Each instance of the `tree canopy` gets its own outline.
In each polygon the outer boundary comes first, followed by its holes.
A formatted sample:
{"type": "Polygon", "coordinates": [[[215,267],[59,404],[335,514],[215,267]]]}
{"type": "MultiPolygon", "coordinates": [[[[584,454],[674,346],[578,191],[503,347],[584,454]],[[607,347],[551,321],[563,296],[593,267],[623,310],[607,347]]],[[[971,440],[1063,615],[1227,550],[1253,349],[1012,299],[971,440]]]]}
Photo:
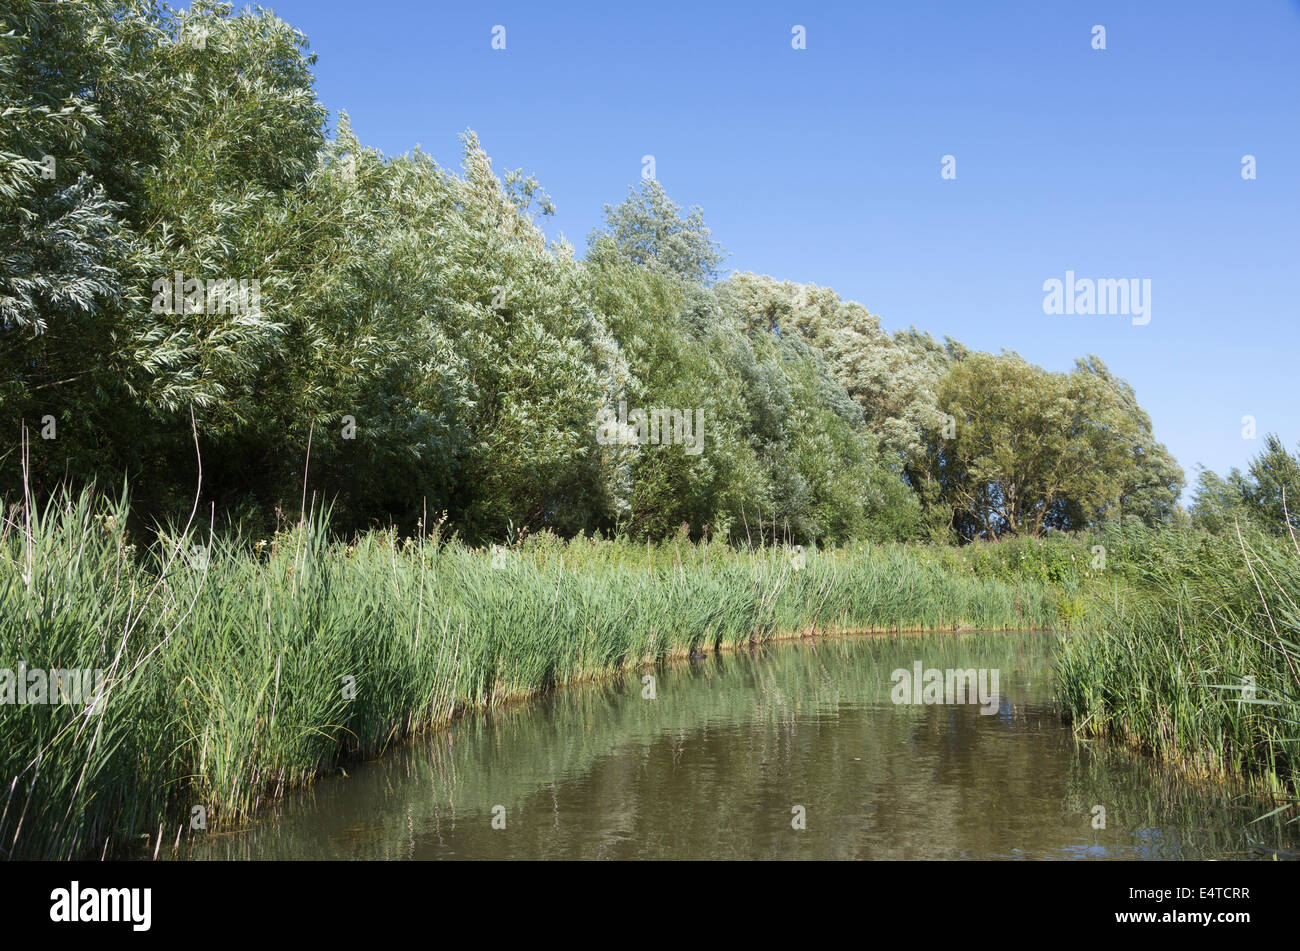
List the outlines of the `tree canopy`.
{"type": "MultiPolygon", "coordinates": [[[[3,485],[20,484],[19,428],[31,433],[30,483],[39,495],[65,483],[129,484],[141,518],[174,515],[198,476],[190,413],[196,419],[205,498],[222,514],[259,530],[299,511],[305,486],[329,502],[339,529],[445,518],[470,537],[497,537],[519,529],[801,542],[983,536],[1081,529],[1115,518],[1157,524],[1172,517],[1183,478],[1127,384],[1091,355],[1067,373],[1046,372],[1012,353],[978,353],[911,328],[888,334],[875,314],[827,288],[741,272],[719,281],[724,254],[697,207],[682,209],[654,179],[642,180],[591,237],[583,259],[564,243],[549,243],[535,221],[554,209],[537,181],[520,170],[498,174],[474,133],[465,132],[460,169],[445,169],[421,151],[392,158],[360,143],[344,114],[332,129],[315,91],[307,38],[269,12],[201,0],[179,13],[147,0],[3,1],[0,28],[0,421],[10,435],[0,457],[3,485]],[[671,438],[601,439],[602,422],[629,411],[664,420],[671,438]],[[672,427],[694,419],[702,449],[689,452],[672,427]]],[[[1294,459],[1271,450],[1240,494],[1243,504],[1272,513],[1295,478],[1294,459]]]]}

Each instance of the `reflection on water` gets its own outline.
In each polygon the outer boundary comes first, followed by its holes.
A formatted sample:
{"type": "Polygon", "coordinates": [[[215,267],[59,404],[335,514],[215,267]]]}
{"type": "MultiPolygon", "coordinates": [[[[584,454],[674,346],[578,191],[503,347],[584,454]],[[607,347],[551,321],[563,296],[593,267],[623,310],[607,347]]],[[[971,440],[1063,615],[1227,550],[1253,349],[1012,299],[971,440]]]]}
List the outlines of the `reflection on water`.
{"type": "Polygon", "coordinates": [[[717,656],[655,672],[655,700],[646,699],[640,671],[596,685],[561,690],[531,703],[471,717],[293,797],[247,832],[201,838],[179,854],[202,859],[664,859],[1261,858],[1252,845],[1295,850],[1300,830],[1279,820],[1250,824],[1265,808],[1222,787],[1193,787],[1147,759],[1073,739],[1051,704],[1051,634],[969,634],[838,639],[784,644],[717,656]],[[892,672],[920,661],[924,667],[999,670],[1000,699],[993,715],[981,715],[979,705],[894,705],[892,672]],[[806,812],[806,830],[792,828],[796,805],[806,812]],[[1093,829],[1095,806],[1105,809],[1105,828],[1093,829]]]}

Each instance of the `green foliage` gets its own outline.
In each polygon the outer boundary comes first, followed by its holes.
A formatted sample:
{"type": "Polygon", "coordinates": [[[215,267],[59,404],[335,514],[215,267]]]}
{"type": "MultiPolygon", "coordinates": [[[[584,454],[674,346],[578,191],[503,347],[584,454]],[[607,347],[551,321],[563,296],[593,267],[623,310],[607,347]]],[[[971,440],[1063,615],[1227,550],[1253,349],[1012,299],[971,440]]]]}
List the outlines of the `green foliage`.
{"type": "Polygon", "coordinates": [[[1248,527],[1240,538],[1168,531],[1135,539],[1146,551],[1140,560],[1132,549],[1118,561],[1129,565],[1107,598],[1098,598],[1089,612],[1090,633],[1066,638],[1058,666],[1058,695],[1082,734],[1114,736],[1196,769],[1212,773],[1245,773],[1293,796],[1300,791],[1300,745],[1294,726],[1300,719],[1300,612],[1300,549],[1248,527]]]}
{"type": "Polygon", "coordinates": [[[1041,533],[1045,527],[1083,528],[1099,519],[1109,507],[1117,506],[1125,487],[1133,483],[1134,447],[1140,439],[1138,422],[1111,386],[1083,368],[1071,374],[1048,373],[1014,355],[973,354],[953,365],[939,387],[939,406],[954,419],[950,434],[942,435],[936,475],[944,499],[955,507],[958,531],[994,538],[1005,533],[1041,533]]]}
{"type": "MultiPolygon", "coordinates": [[[[39,499],[60,486],[130,482],[137,520],[149,525],[182,509],[202,467],[204,501],[250,530],[273,531],[310,499],[329,502],[336,530],[390,523],[403,532],[441,514],[469,538],[500,538],[513,528],[665,538],[680,532],[754,544],[933,538],[1086,528],[1112,518],[1166,519],[1182,479],[1128,388],[1093,357],[1060,388],[1052,376],[910,330],[889,336],[868,309],[827,289],[743,273],[714,285],[723,256],[698,207],[683,211],[653,179],[611,208],[582,261],[566,243],[549,244],[536,220],[554,209],[537,180],[516,169],[499,176],[475,135],[466,132],[461,169],[448,171],[420,152],[389,158],[358,142],[345,115],[328,136],[326,109],[317,100],[306,38],[269,12],[202,0],[179,12],[145,1],[60,4],[13,0],[3,8],[0,87],[8,104],[0,128],[0,420],[13,446],[53,421],[55,438],[31,440],[29,483],[39,499]],[[601,443],[597,421],[622,406],[702,413],[705,449],[601,443]],[[178,280],[258,282],[255,308],[175,306],[164,286],[178,280]],[[1032,475],[1031,498],[1006,500],[1009,472],[1041,473],[1065,458],[1072,475],[1056,486],[1032,475]],[[949,404],[967,401],[966,424],[955,442],[943,436],[949,404]],[[1008,430],[1027,425],[1042,439],[1007,446],[1008,430]],[[994,392],[1014,379],[1020,395],[994,392]]],[[[18,452],[0,452],[0,481],[19,484],[18,452]]]]}
{"type": "Polygon", "coordinates": [[[1231,533],[1243,523],[1280,535],[1293,535],[1300,526],[1300,454],[1289,453],[1276,434],[1266,436],[1265,449],[1250,464],[1245,474],[1234,468],[1225,479],[1208,470],[1199,473],[1196,497],[1191,513],[1192,523],[1214,534],[1231,533]]]}
{"type": "MultiPolygon", "coordinates": [[[[1106,509],[1104,514],[1121,523],[1136,522],[1149,527],[1172,523],[1176,518],[1177,500],[1185,481],[1184,472],[1163,444],[1155,440],[1149,415],[1142,409],[1130,384],[1112,374],[1099,357],[1092,355],[1076,362],[1076,372],[1092,376],[1114,402],[1109,403],[1115,412],[1133,424],[1135,430],[1130,436],[1133,465],[1115,473],[1120,487],[1114,506],[1106,509]]],[[[1076,508],[1070,515],[1069,527],[1080,527],[1082,513],[1076,508]]]]}
{"type": "Polygon", "coordinates": [[[1240,471],[1234,468],[1225,479],[1209,469],[1199,471],[1194,503],[1190,511],[1192,525],[1216,535],[1231,531],[1234,525],[1250,518],[1247,502],[1250,494],[1250,485],[1240,471]]]}
{"type": "Polygon", "coordinates": [[[605,205],[606,229],[594,233],[588,242],[593,245],[607,244],[619,255],[630,262],[663,271],[687,282],[709,282],[716,278],[724,254],[704,222],[702,210],[696,205],[683,217],[681,208],[672,201],[656,179],[642,179],[639,188],[630,189],[628,197],[617,207],[605,205]]]}
{"type": "Polygon", "coordinates": [[[1251,482],[1246,492],[1246,500],[1256,518],[1264,524],[1275,526],[1279,530],[1294,529],[1300,525],[1300,456],[1289,453],[1275,434],[1269,434],[1266,440],[1266,448],[1250,465],[1248,471],[1251,482]]]}
{"type": "Polygon", "coordinates": [[[1297,525],[1300,460],[1272,436],[1247,473],[1201,474],[1190,529],[1176,503],[1184,478],[1128,386],[1093,355],[1061,374],[909,329],[888,334],[873,313],[827,288],[741,273],[715,284],[723,256],[698,207],[683,211],[655,181],[643,181],[593,235],[584,261],[537,226],[554,209],[538,182],[520,170],[498,175],[474,133],[466,132],[458,172],[420,152],[388,157],[358,142],[345,115],[330,135],[305,37],[268,11],[200,0],[177,12],[149,0],[2,0],[0,14],[0,425],[0,491],[32,493],[22,518],[0,507],[0,663],[111,669],[109,709],[95,720],[65,708],[0,708],[0,775],[15,783],[0,818],[0,847],[15,855],[90,855],[167,817],[182,789],[234,817],[335,763],[467,707],[687,651],[807,630],[1069,626],[1108,618],[1100,637],[1068,641],[1061,689],[1080,721],[1164,750],[1209,750],[1217,765],[1292,775],[1295,713],[1296,561],[1277,541],[1297,525]],[[622,406],[698,413],[704,448],[602,442],[599,421],[622,406]],[[174,278],[259,283],[257,307],[176,307],[158,287],[174,278]],[[192,556],[196,536],[172,529],[132,549],[131,534],[190,510],[195,485],[216,532],[206,570],[192,556]],[[1215,681],[1253,674],[1276,707],[1246,710],[1215,691],[1215,681]],[[100,510],[79,488],[129,483],[133,499],[100,510]],[[465,543],[512,539],[504,568],[465,543]],[[961,549],[897,547],[918,538],[973,541],[961,549]],[[806,546],[808,569],[794,572],[784,545],[806,546]],[[345,703],[337,679],[356,673],[361,691],[345,703]]]}
{"type": "Polygon", "coordinates": [[[141,834],[184,824],[191,804],[206,803],[210,830],[229,828],[266,801],[305,784],[349,756],[371,756],[415,729],[446,723],[456,712],[676,656],[792,635],[864,630],[1041,628],[1053,618],[1049,593],[1034,581],[1007,582],[958,574],[941,557],[901,547],[860,545],[807,552],[800,570],[785,547],[744,550],[685,539],[650,545],[630,538],[565,540],[550,532],[524,535],[500,553],[472,549],[436,530],[403,540],[393,531],[370,531],[347,544],[332,540],[320,517],[265,539],[222,539],[188,525],[168,530],[137,551],[124,500],[106,504],[83,492],[34,512],[0,502],[0,643],[0,668],[90,668],[107,673],[96,713],[74,704],[0,704],[0,770],[8,796],[0,810],[0,857],[73,858],[123,853],[141,834]]]}

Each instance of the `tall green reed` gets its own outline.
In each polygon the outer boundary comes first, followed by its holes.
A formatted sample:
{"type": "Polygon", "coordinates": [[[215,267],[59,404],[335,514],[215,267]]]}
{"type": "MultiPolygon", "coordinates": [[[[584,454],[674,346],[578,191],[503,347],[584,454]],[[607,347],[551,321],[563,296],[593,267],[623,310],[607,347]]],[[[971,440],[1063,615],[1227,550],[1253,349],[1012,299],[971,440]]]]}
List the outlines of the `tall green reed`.
{"type": "Polygon", "coordinates": [[[532,536],[497,552],[472,549],[435,531],[408,540],[377,530],[348,543],[331,538],[319,513],[270,540],[213,535],[211,527],[173,526],[137,551],[126,530],[127,503],[86,494],[59,497],[38,513],[25,504],[9,509],[0,532],[0,668],[100,667],[109,673],[98,712],[72,706],[0,705],[0,848],[4,856],[66,858],[120,853],[144,836],[155,850],[189,834],[191,820],[201,815],[210,830],[243,822],[265,802],[354,757],[372,756],[410,732],[447,723],[458,712],[702,650],[741,646],[784,635],[874,630],[1043,628],[1058,618],[1053,591],[1035,579],[1014,583],[958,570],[943,555],[897,546],[860,546],[806,553],[801,567],[783,547],[739,550],[720,545],[532,536]]]}
{"type": "Polygon", "coordinates": [[[1300,608],[1300,546],[1255,533],[1227,538],[1172,538],[1173,549],[1149,557],[1093,606],[1093,631],[1067,638],[1058,657],[1058,691],[1065,710],[1082,734],[1116,736],[1141,748],[1208,773],[1247,774],[1285,796],[1300,791],[1300,608]]]}

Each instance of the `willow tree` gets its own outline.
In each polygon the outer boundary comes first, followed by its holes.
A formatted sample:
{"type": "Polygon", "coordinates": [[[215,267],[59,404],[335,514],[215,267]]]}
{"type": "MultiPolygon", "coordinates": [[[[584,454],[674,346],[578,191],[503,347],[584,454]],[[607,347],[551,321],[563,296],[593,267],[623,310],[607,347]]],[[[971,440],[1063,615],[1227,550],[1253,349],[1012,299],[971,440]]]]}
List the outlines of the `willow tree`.
{"type": "Polygon", "coordinates": [[[81,476],[118,453],[119,438],[138,446],[145,429],[130,392],[141,365],[133,341],[120,332],[119,313],[140,302],[141,249],[129,226],[129,190],[122,186],[143,154],[134,142],[119,139],[120,115],[146,98],[137,65],[160,33],[149,4],[120,4],[99,0],[75,4],[12,0],[0,7],[0,224],[0,474],[16,479],[16,454],[6,451],[18,442],[20,424],[54,437],[36,441],[31,460],[31,480],[39,492],[66,473],[81,476]]]}
{"type": "Polygon", "coordinates": [[[605,205],[605,226],[592,235],[591,243],[604,239],[611,242],[621,256],[639,265],[666,271],[688,282],[708,283],[716,278],[724,253],[704,221],[702,209],[695,205],[687,212],[669,197],[660,183],[654,179],[643,179],[618,206],[605,205]]]}
{"type": "MultiPolygon", "coordinates": [[[[1114,375],[1096,354],[1076,361],[1076,371],[1096,377],[1097,381],[1112,391],[1123,412],[1135,424],[1136,432],[1132,446],[1133,466],[1127,470],[1122,490],[1113,509],[1100,514],[1123,523],[1138,522],[1154,528],[1175,518],[1179,496],[1185,483],[1184,471],[1164,444],[1156,440],[1149,414],[1138,403],[1135,392],[1128,382],[1114,375]]],[[[1070,512],[1055,526],[1074,529],[1086,527],[1086,514],[1076,510],[1070,512]]]]}
{"type": "Polygon", "coordinates": [[[1039,534],[1069,506],[1089,520],[1118,502],[1134,467],[1133,445],[1139,441],[1139,427],[1119,394],[1094,374],[1078,369],[1071,373],[1049,373],[1011,352],[996,356],[977,352],[954,364],[939,386],[939,407],[953,418],[950,427],[941,435],[938,469],[944,500],[952,506],[959,531],[994,538],[1005,533],[1039,534]]]}
{"type": "Polygon", "coordinates": [[[1300,527],[1300,453],[1293,454],[1288,451],[1278,435],[1270,433],[1266,438],[1265,449],[1249,465],[1245,500],[1259,523],[1269,531],[1292,534],[1300,527]]]}

